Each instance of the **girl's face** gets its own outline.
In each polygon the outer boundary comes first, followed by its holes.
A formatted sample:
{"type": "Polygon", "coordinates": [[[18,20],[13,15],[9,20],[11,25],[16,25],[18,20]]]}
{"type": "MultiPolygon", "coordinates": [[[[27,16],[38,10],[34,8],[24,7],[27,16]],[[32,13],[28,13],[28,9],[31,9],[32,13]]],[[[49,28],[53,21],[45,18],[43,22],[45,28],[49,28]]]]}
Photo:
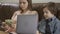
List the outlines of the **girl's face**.
{"type": "Polygon", "coordinates": [[[47,19],[51,18],[53,14],[49,11],[47,7],[43,9],[45,19],[47,19]]]}
{"type": "Polygon", "coordinates": [[[28,8],[28,1],[26,0],[19,0],[19,5],[22,10],[24,10],[28,8]]]}

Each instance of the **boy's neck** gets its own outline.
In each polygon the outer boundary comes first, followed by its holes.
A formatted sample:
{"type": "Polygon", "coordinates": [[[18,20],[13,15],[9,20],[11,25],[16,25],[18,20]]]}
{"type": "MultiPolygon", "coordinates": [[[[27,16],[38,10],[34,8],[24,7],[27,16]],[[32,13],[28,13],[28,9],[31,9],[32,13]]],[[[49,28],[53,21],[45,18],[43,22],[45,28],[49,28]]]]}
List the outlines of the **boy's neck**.
{"type": "Polygon", "coordinates": [[[50,19],[54,17],[54,16],[55,15],[50,15],[52,16],[47,19],[50,19]]]}
{"type": "Polygon", "coordinates": [[[51,18],[55,17],[53,16],[55,15],[51,15],[51,18]]]}

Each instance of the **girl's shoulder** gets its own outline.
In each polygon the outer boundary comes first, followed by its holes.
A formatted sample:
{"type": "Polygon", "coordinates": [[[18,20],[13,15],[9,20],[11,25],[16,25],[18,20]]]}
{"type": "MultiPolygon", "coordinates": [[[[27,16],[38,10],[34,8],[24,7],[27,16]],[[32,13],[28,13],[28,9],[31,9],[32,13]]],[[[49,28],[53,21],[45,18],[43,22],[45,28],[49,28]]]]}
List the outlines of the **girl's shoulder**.
{"type": "Polygon", "coordinates": [[[38,14],[37,11],[31,11],[31,13],[36,14],[38,14]]]}
{"type": "Polygon", "coordinates": [[[17,10],[19,11],[15,11],[14,14],[17,15],[21,14],[21,11],[17,10]]]}
{"type": "Polygon", "coordinates": [[[14,13],[20,13],[22,11],[17,10],[19,11],[15,11],[14,13]]]}

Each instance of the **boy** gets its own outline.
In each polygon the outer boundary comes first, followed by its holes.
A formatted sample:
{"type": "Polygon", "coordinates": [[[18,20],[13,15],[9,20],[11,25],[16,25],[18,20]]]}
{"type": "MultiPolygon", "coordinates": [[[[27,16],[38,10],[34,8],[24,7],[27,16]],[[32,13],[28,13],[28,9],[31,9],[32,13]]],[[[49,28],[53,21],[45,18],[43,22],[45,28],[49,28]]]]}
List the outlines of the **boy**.
{"type": "Polygon", "coordinates": [[[56,9],[53,4],[55,3],[51,3],[50,5],[48,4],[45,6],[43,10],[44,14],[44,19],[42,19],[38,25],[38,29],[40,33],[45,34],[60,34],[60,21],[55,17],[57,16],[55,16],[57,12],[56,9]]]}

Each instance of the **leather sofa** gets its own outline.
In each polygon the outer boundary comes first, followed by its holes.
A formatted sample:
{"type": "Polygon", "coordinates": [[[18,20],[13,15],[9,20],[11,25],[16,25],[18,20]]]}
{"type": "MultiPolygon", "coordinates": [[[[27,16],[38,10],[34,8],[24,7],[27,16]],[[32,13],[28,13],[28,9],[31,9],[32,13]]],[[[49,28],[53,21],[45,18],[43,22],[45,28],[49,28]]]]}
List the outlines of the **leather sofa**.
{"type": "MultiPolygon", "coordinates": [[[[18,10],[19,8],[19,4],[15,3],[17,4],[5,3],[0,3],[0,20],[4,21],[6,19],[11,19],[12,16],[14,12],[18,10]]],[[[32,9],[37,11],[39,15],[39,22],[41,20],[43,16],[41,15],[43,15],[42,10],[43,12],[43,6],[47,4],[45,3],[34,3],[36,4],[32,4],[32,9]],[[40,8],[39,9],[39,7],[40,7],[40,8]]],[[[56,5],[58,9],[58,13],[57,11],[58,14],[57,15],[60,20],[60,3],[57,3],[56,5]]]]}
{"type": "Polygon", "coordinates": [[[13,14],[13,13],[19,9],[19,6],[16,4],[8,4],[4,3],[6,4],[3,3],[1,4],[0,5],[0,20],[4,21],[6,19],[11,19],[11,18],[13,14]]]}

